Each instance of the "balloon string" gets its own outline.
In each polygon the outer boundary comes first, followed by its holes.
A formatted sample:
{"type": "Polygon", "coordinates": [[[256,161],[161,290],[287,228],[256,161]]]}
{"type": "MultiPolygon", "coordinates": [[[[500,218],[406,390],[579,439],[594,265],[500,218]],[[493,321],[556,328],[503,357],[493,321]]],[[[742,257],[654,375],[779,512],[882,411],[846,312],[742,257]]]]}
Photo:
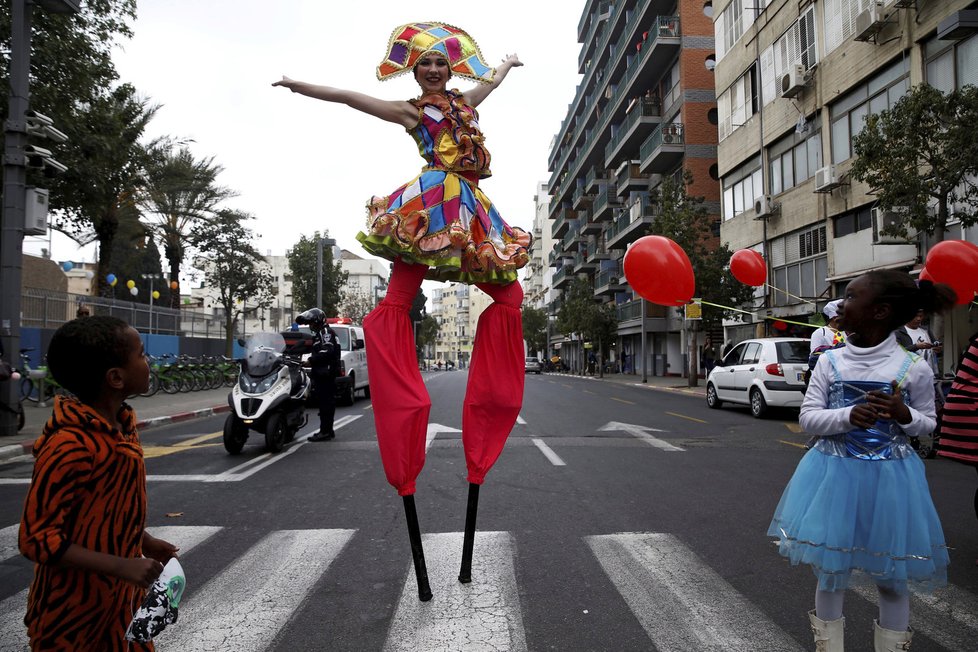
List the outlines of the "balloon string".
{"type": "Polygon", "coordinates": [[[790,297],[809,304],[815,307],[815,303],[802,297],[797,296],[775,286],[769,283],[765,283],[766,286],[772,289],[782,293],[790,297]]]}
{"type": "MultiPolygon", "coordinates": [[[[750,311],[744,310],[729,306],[708,302],[697,298],[695,298],[691,301],[701,304],[751,315],[755,315],[755,313],[750,311]]],[[[789,320],[780,317],[766,316],[762,319],[774,321],[779,321],[790,324],[811,328],[819,328],[819,324],[814,324],[789,320]]]]}

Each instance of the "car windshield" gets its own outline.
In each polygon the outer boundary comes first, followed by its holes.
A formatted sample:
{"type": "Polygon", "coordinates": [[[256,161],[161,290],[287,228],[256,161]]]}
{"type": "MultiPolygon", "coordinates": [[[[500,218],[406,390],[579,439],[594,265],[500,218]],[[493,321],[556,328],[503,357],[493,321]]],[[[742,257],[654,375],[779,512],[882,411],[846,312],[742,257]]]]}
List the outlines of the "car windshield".
{"type": "Polygon", "coordinates": [[[785,341],[776,343],[777,357],[779,363],[807,363],[809,358],[809,353],[810,345],[808,341],[801,340],[799,341],[785,341]]]}

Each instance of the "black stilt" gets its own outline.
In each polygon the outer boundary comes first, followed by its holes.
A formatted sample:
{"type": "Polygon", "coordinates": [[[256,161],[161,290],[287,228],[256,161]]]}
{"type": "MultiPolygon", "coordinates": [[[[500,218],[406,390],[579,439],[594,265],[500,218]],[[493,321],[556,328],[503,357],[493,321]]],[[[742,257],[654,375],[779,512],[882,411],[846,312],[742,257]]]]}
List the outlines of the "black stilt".
{"type": "Polygon", "coordinates": [[[469,483],[469,490],[463,544],[461,567],[460,573],[458,578],[461,583],[471,583],[471,571],[478,504],[479,491],[480,485],[473,483],[469,483]]]}
{"type": "Polygon", "coordinates": [[[428,601],[432,598],[432,594],[429,583],[425,561],[417,514],[413,495],[405,495],[403,499],[413,559],[417,581],[419,600],[428,601]]]}

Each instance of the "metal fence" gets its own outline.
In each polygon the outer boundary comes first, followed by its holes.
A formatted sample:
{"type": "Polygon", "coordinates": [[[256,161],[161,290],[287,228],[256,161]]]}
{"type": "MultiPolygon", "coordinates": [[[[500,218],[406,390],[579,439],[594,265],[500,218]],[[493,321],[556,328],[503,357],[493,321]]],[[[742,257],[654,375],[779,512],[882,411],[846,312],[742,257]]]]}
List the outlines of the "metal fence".
{"type": "Polygon", "coordinates": [[[65,322],[75,318],[79,307],[86,306],[92,315],[110,315],[122,319],[141,332],[191,337],[224,338],[224,319],[210,314],[187,310],[180,310],[116,299],[30,288],[24,288],[21,300],[21,327],[56,328],[65,322]]]}

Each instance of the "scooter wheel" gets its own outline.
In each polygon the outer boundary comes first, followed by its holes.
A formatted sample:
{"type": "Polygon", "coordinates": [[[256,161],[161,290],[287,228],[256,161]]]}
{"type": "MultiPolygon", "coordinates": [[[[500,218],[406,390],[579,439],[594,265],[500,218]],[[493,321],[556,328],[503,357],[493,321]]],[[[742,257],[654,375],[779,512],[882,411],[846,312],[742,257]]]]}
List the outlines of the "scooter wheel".
{"type": "Polygon", "coordinates": [[[280,414],[273,414],[268,417],[265,429],[265,435],[266,449],[272,453],[278,453],[283,449],[286,437],[285,432],[286,425],[283,418],[280,414]]]}
{"type": "Polygon", "coordinates": [[[248,437],[248,427],[234,414],[229,414],[224,424],[223,437],[224,446],[229,454],[235,455],[241,452],[248,437]]]}

